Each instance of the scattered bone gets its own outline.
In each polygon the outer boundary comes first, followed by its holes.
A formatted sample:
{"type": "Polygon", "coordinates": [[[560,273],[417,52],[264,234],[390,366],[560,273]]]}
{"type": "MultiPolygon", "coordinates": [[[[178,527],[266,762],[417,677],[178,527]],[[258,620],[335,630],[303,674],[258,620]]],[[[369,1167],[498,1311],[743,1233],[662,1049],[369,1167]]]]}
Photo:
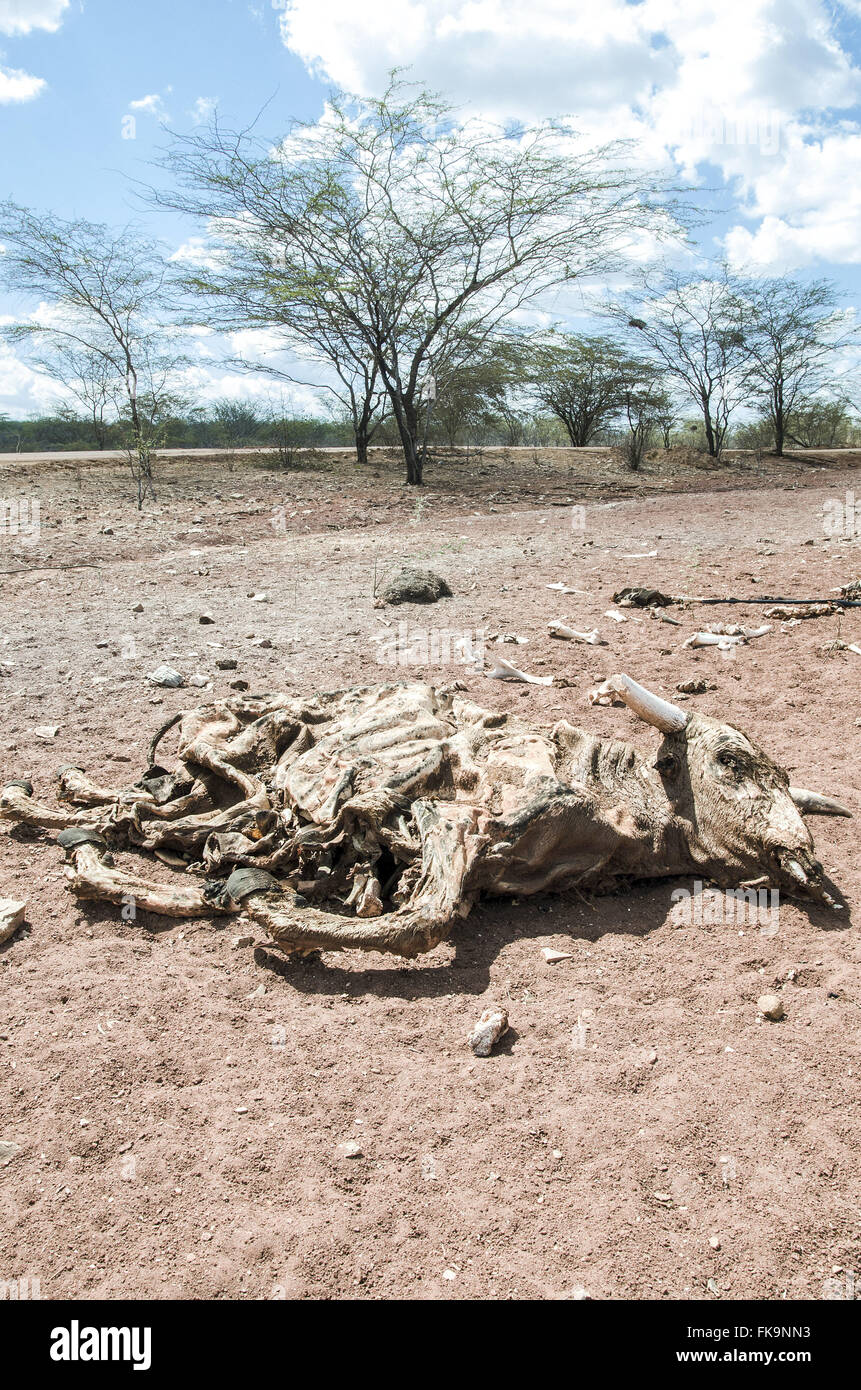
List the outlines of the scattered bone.
{"type": "Polygon", "coordinates": [[[723,649],[728,649],[734,646],[743,644],[744,639],[740,636],[722,636],[708,632],[699,632],[694,634],[684,642],[683,647],[688,648],[695,648],[713,646],[723,649]]]}
{"type": "Polygon", "coordinates": [[[608,645],[595,628],[590,632],[578,632],[560,620],[549,620],[548,625],[549,636],[565,640],[576,640],[592,645],[600,646],[608,645]]]}
{"type": "Polygon", "coordinates": [[[611,705],[622,706],[624,702],[617,690],[611,686],[610,681],[606,680],[601,684],[588,692],[588,701],[591,706],[611,705]]]}
{"type": "Polygon", "coordinates": [[[623,623],[627,621],[627,618],[622,614],[612,609],[605,612],[604,616],[613,620],[619,623],[623,623]]]}
{"type": "Polygon", "coordinates": [[[834,606],[829,603],[812,603],[799,605],[777,605],[765,610],[763,616],[772,619],[801,621],[800,620],[829,616],[835,611],[834,606]]]}
{"type": "Polygon", "coordinates": [[[655,607],[650,607],[647,611],[652,619],[658,620],[665,623],[678,626],[682,625],[681,621],[671,616],[660,609],[655,607]]]}
{"type": "Polygon", "coordinates": [[[713,624],[706,631],[696,633],[684,642],[683,647],[697,647],[716,646],[722,649],[727,649],[735,645],[740,645],[764,635],[772,630],[771,625],[765,624],[757,628],[747,628],[734,624],[713,624]]]}
{"type": "Polygon", "coordinates": [[[502,1006],[494,1006],[483,1011],[467,1040],[474,1054],[481,1057],[489,1056],[494,1046],[509,1029],[509,1017],[507,1012],[502,1006]]]}
{"type": "Polygon", "coordinates": [[[828,655],[832,655],[838,651],[850,651],[861,656],[861,647],[857,644],[848,644],[836,638],[835,640],[829,643],[822,649],[824,654],[828,655]]]}
{"type": "Polygon", "coordinates": [[[529,639],[512,632],[506,632],[496,636],[495,640],[497,644],[512,644],[523,645],[528,644],[529,639]]]}
{"type": "Polygon", "coordinates": [[[546,963],[551,964],[556,963],[563,960],[572,959],[573,957],[572,953],[567,953],[551,948],[546,947],[541,949],[543,957],[546,963]]]}
{"type": "Polygon", "coordinates": [[[4,942],[10,938],[24,922],[26,907],[26,902],[9,899],[0,899],[0,943],[4,942]]]}
{"type": "Polygon", "coordinates": [[[250,602],[267,603],[270,601],[268,594],[264,592],[250,594],[250,602]]]}
{"type": "Polygon", "coordinates": [[[568,586],[561,582],[555,582],[545,586],[547,589],[556,591],[565,594],[576,594],[585,595],[589,592],[568,586]]]}
{"type": "Polygon", "coordinates": [[[539,677],[524,672],[503,658],[499,658],[492,670],[485,671],[484,675],[489,678],[512,681],[517,681],[548,686],[553,684],[553,676],[539,677]]]}
{"type": "Polygon", "coordinates": [[[621,558],[656,558],[658,554],[657,549],[649,552],[644,552],[629,554],[623,554],[621,558]]]}

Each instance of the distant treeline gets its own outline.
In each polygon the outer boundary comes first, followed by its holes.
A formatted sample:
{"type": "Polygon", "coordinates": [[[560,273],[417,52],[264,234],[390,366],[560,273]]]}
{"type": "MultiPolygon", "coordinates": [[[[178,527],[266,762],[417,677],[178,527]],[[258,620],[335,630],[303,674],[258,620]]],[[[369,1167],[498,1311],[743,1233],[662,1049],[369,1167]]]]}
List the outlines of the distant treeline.
{"type": "MultiPolygon", "coordinates": [[[[227,427],[219,417],[202,415],[171,418],[163,422],[159,446],[165,448],[226,448],[279,446],[283,437],[284,422],[288,424],[295,447],[353,447],[353,429],[348,423],[315,418],[292,418],[287,422],[262,419],[249,410],[240,429],[227,427]]],[[[129,428],[125,421],[103,424],[95,431],[92,421],[83,416],[63,413],[22,420],[0,419],[0,452],[41,452],[75,450],[123,450],[129,445],[129,428]]]]}
{"type": "MultiPolygon", "coordinates": [[[[213,413],[196,412],[163,420],[158,447],[168,449],[207,449],[272,448],[291,453],[296,449],[355,448],[353,422],[306,416],[260,415],[252,406],[234,405],[228,410],[222,402],[213,413]]],[[[130,444],[129,422],[98,423],[69,411],[22,420],[0,418],[0,453],[70,451],[125,450],[130,444]]],[[[570,447],[570,437],[561,422],[553,416],[520,414],[516,420],[489,415],[455,429],[443,406],[435,420],[432,416],[428,433],[429,444],[435,448],[570,447]]],[[[798,413],[797,430],[790,442],[797,447],[832,448],[861,446],[861,425],[846,409],[833,405],[798,413]]],[[[708,447],[701,420],[680,419],[666,432],[653,431],[649,440],[650,448],[685,447],[701,451],[708,447]]],[[[774,441],[769,421],[759,419],[738,424],[729,434],[728,448],[771,450],[774,441]]],[[[399,441],[392,421],[382,423],[374,435],[374,445],[396,447],[399,441]]],[[[598,430],[589,441],[593,447],[610,447],[621,444],[618,430],[598,430]]]]}

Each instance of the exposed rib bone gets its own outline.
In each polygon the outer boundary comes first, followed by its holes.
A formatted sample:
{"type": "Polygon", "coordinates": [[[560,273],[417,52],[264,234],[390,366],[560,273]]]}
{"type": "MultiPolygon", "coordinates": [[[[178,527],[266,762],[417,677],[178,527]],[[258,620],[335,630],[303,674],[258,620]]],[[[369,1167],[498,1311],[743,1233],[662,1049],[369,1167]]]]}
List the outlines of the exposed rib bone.
{"type": "Polygon", "coordinates": [[[205,891],[188,884],[176,885],[158,884],[108,866],[103,857],[105,850],[92,842],[74,846],[70,853],[70,863],[65,871],[69,887],[77,897],[107,901],[122,905],[132,902],[136,908],[164,916],[183,918],[208,916],[237,910],[206,897],[205,891]]]}
{"type": "Polygon", "coordinates": [[[68,827],[82,825],[92,825],[100,821],[104,814],[103,808],[98,807],[77,811],[56,811],[39,803],[21,784],[9,784],[0,795],[0,820],[49,829],[61,830],[68,827]]]}

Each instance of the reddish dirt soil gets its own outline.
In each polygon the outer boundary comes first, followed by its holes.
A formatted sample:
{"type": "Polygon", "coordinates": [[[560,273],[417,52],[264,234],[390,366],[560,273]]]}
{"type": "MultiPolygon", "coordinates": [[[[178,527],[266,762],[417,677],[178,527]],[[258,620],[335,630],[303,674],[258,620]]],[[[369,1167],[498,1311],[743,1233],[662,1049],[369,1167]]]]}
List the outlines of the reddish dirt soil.
{"type": "MultiPolygon", "coordinates": [[[[0,949],[1,1139],[21,1148],[0,1171],[0,1279],[38,1278],[44,1298],[457,1298],[820,1299],[825,1282],[861,1270],[861,1200],[857,1107],[861,1057],[858,820],[812,820],[819,855],[849,906],[841,914],[782,901],[775,936],[753,924],[678,925],[671,916],[673,881],[591,901],[575,896],[483,904],[435,953],[414,962],[352,952],[274,968],[266,952],[233,948],[234,922],[123,921],[115,908],[76,904],[64,887],[61,855],[50,835],[0,835],[0,896],[27,898],[27,925],[0,949]],[[465,1036],[489,1002],[507,1006],[512,1029],[488,1060],[473,1057],[465,1036]],[[759,1018],[757,997],[776,988],[786,1007],[782,1023],[759,1018]],[[543,946],[570,951],[571,959],[546,965],[543,946]]],[[[0,493],[40,500],[41,538],[0,537],[1,778],[28,776],[49,801],[57,765],[73,762],[101,781],[131,783],[145,770],[148,739],[169,713],[228,694],[231,681],[298,694],[395,678],[464,679],[476,700],[548,723],[560,717],[647,748],[656,736],[625,709],[588,707],[589,686],[620,670],[672,698],[677,682],[704,675],[717,686],[690,703],[743,728],[802,784],[839,798],[861,816],[861,656],[823,651],[832,638],[861,642],[861,609],[773,631],[728,659],[715,650],[682,651],[682,639],[709,621],[759,621],[757,608],[672,609],[684,626],[603,617],[621,585],[647,583],[674,594],[826,596],[861,573],[858,537],[825,535],[823,506],[859,488],[858,456],[811,456],[703,471],[681,457],[653,461],[641,477],[624,474],[606,451],[523,452],[434,465],[422,493],[404,488],[383,455],[363,475],[333,454],[283,475],[253,459],[163,461],[157,503],[138,515],[119,465],[86,461],[0,459],[0,493]],[[455,667],[381,666],[370,636],[400,620],[416,627],[522,634],[529,644],[489,648],[533,672],[567,677],[567,687],[507,685],[455,667]],[[431,608],[374,609],[373,589],[404,559],[430,564],[449,580],[455,596],[431,608]],[[162,661],[211,679],[213,690],[156,690],[145,678],[162,661]],[[551,642],[545,624],[554,616],[603,632],[608,648],[551,642]],[[585,505],[585,530],[572,529],[570,505],[585,505]],[[558,580],[586,592],[561,596],[545,587],[558,580]],[[237,671],[216,670],[220,656],[236,657],[237,671]]]]}

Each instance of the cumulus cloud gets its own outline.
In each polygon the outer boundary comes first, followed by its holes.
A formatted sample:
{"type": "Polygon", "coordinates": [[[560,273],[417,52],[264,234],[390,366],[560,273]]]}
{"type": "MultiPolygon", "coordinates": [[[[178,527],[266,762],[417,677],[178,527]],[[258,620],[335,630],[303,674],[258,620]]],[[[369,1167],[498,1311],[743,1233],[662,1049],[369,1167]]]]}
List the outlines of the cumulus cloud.
{"type": "Polygon", "coordinates": [[[795,270],[822,262],[861,264],[861,244],[857,230],[861,224],[861,129],[843,129],[820,139],[813,139],[801,128],[791,132],[784,158],[753,182],[749,206],[745,210],[748,220],[759,224],[751,228],[738,224],[729,231],[724,242],[729,261],[737,268],[795,270]]]}
{"type": "Polygon", "coordinates": [[[217,105],[216,99],[200,96],[196,100],[189,114],[196,124],[203,124],[209,121],[216,109],[217,105]]]}
{"type": "Polygon", "coordinates": [[[46,88],[45,80],[18,69],[13,69],[0,66],[0,104],[5,104],[28,101],[38,96],[46,88]]]}
{"type": "Polygon", "coordinates": [[[357,7],[353,0],[274,0],[284,43],[318,76],[361,95],[379,94],[393,66],[411,67],[410,77],[441,91],[473,113],[529,120],[566,113],[596,143],[613,135],[637,138],[655,164],[671,158],[687,180],[713,179],[715,167],[744,209],[746,222],[759,218],[762,225],[735,227],[726,241],[732,254],[776,265],[790,256],[800,265],[821,256],[853,261],[859,259],[851,229],[859,213],[850,187],[861,126],[840,116],[861,104],[861,71],[841,41],[840,12],[861,16],[861,0],[849,0],[837,7],[823,0],[645,0],[633,5],[623,0],[545,0],[400,0],[395,24],[390,6],[357,7]],[[817,149],[810,137],[822,124],[824,168],[814,173],[817,149]],[[799,187],[809,189],[818,206],[798,207],[799,187]]]}
{"type": "Polygon", "coordinates": [[[163,122],[169,119],[161,93],[153,93],[129,102],[129,110],[150,115],[163,122]]]}
{"type": "Polygon", "coordinates": [[[25,35],[36,29],[54,32],[60,27],[65,13],[69,6],[69,0],[0,0],[0,33],[11,36],[20,36],[25,35]]]}

